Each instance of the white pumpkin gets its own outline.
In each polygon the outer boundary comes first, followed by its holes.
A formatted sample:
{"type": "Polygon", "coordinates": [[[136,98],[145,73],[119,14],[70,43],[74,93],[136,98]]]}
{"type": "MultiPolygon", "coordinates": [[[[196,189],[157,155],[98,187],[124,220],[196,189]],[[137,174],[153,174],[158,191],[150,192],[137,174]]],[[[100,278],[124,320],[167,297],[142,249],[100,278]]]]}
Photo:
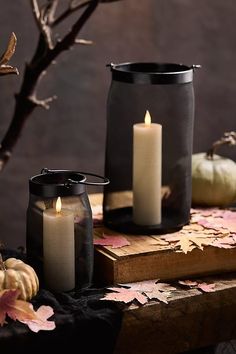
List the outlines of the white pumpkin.
{"type": "Polygon", "coordinates": [[[36,295],[39,289],[39,281],[36,273],[33,268],[29,265],[18,259],[14,258],[8,258],[6,261],[2,262],[0,273],[0,291],[7,289],[18,289],[20,292],[19,299],[25,300],[29,300],[36,295]]]}
{"type": "Polygon", "coordinates": [[[192,156],[192,205],[215,206],[226,206],[236,201],[236,164],[233,160],[214,154],[212,158],[207,157],[206,153],[199,153],[192,156]]]}

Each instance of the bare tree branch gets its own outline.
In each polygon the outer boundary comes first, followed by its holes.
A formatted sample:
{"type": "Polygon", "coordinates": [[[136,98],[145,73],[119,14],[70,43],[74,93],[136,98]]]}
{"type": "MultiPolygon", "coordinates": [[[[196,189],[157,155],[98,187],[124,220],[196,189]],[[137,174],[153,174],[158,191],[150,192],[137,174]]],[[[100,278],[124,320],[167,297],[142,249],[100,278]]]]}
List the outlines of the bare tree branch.
{"type": "Polygon", "coordinates": [[[93,2],[93,0],[89,0],[81,2],[80,2],[75,5],[73,5],[74,1],[71,1],[69,7],[56,19],[51,24],[52,27],[54,27],[56,26],[68,17],[74,12],[79,11],[77,10],[81,9],[86,6],[93,2]]]}
{"type": "Polygon", "coordinates": [[[45,39],[45,43],[49,49],[52,49],[53,47],[52,32],[51,28],[48,24],[48,19],[47,14],[48,10],[50,13],[50,4],[48,4],[44,6],[40,9],[37,0],[31,0],[31,3],[32,9],[36,23],[40,32],[41,32],[45,39]]]}
{"type": "Polygon", "coordinates": [[[75,39],[75,44],[86,45],[92,45],[93,43],[93,41],[89,40],[81,39],[77,38],[79,39],[75,39]]]}
{"type": "MultiPolygon", "coordinates": [[[[31,0],[31,5],[36,22],[40,32],[39,38],[36,50],[29,64],[26,64],[22,84],[19,92],[16,96],[16,101],[15,108],[12,120],[0,146],[0,171],[3,169],[10,158],[13,150],[21,134],[26,121],[37,106],[41,106],[47,109],[49,108],[49,103],[56,97],[54,96],[43,100],[37,99],[37,87],[41,77],[45,74],[47,69],[63,51],[67,50],[75,44],[78,33],[95,10],[100,0],[92,0],[79,3],[70,10],[70,14],[79,9],[86,6],[84,11],[61,41],[57,41],[53,46],[52,35],[52,28],[53,24],[58,23],[59,15],[58,19],[51,23],[54,17],[58,2],[57,0],[50,0],[46,7],[44,6],[40,8],[37,0],[31,0]]],[[[71,1],[70,6],[73,5],[71,1]]]]}
{"type": "Polygon", "coordinates": [[[55,18],[55,15],[58,4],[58,0],[52,0],[51,3],[50,10],[48,14],[48,22],[50,25],[54,22],[55,18]]]}
{"type": "Polygon", "coordinates": [[[37,96],[33,96],[29,97],[29,100],[36,106],[40,106],[46,109],[49,109],[50,107],[49,103],[50,103],[58,98],[57,97],[56,95],[53,96],[46,99],[40,100],[35,97],[37,96]]]}

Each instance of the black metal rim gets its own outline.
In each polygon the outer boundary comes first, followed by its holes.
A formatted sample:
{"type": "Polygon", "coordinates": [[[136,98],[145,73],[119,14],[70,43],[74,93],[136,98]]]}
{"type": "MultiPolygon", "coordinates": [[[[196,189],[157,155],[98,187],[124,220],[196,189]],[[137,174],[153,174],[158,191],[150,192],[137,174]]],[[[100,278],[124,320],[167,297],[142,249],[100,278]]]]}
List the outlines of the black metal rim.
{"type": "Polygon", "coordinates": [[[129,83],[150,84],[176,84],[187,83],[192,82],[193,78],[193,71],[196,66],[195,65],[189,66],[183,64],[169,63],[143,62],[125,62],[127,63],[113,64],[107,65],[110,66],[113,80],[118,81],[129,83]]]}
{"type": "Polygon", "coordinates": [[[44,168],[40,174],[34,176],[29,179],[29,185],[30,193],[40,196],[51,198],[49,197],[65,196],[74,195],[78,195],[84,192],[86,185],[103,186],[109,183],[108,179],[95,174],[79,172],[80,171],[66,170],[51,170],[44,168]],[[103,182],[93,182],[87,181],[87,176],[92,176],[103,180],[103,182]]]}

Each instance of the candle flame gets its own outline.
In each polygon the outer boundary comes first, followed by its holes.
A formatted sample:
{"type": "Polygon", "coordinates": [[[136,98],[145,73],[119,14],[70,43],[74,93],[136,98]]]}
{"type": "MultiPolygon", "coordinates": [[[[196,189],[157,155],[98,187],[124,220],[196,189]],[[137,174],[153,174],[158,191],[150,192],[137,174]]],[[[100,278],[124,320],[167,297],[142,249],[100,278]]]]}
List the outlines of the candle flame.
{"type": "Polygon", "coordinates": [[[62,202],[61,204],[61,199],[62,198],[58,197],[56,203],[56,212],[59,213],[61,212],[62,202]]]}
{"type": "Polygon", "coordinates": [[[145,118],[144,121],[146,125],[150,125],[151,123],[151,116],[148,110],[146,110],[145,118]]]}

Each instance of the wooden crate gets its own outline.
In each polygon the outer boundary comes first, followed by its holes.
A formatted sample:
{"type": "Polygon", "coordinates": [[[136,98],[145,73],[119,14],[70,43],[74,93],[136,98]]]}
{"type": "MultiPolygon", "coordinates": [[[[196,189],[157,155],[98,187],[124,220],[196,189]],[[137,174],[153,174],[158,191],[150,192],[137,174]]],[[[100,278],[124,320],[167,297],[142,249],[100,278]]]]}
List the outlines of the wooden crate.
{"type": "MultiPolygon", "coordinates": [[[[219,274],[223,272],[227,272],[236,271],[236,248],[230,249],[222,249],[214,247],[205,247],[203,251],[196,249],[186,254],[180,252],[176,252],[171,249],[162,250],[159,246],[153,244],[156,236],[128,235],[122,234],[131,244],[131,245],[116,249],[113,249],[109,246],[95,246],[95,266],[94,271],[96,280],[105,284],[113,284],[139,281],[157,278],[163,280],[170,280],[190,277],[203,276],[213,274],[219,274]]],[[[112,235],[117,234],[113,231],[102,227],[94,229],[94,237],[101,237],[103,232],[107,235],[112,235]]]]}
{"type": "MultiPolygon", "coordinates": [[[[204,248],[204,250],[196,249],[186,254],[180,252],[176,252],[171,249],[164,249],[155,243],[155,239],[159,236],[132,235],[122,234],[131,244],[121,248],[113,249],[109,246],[95,246],[95,259],[94,272],[95,280],[105,284],[113,284],[139,281],[157,278],[163,280],[171,280],[183,278],[197,277],[228,272],[236,271],[236,248],[228,249],[223,249],[209,246],[204,248]]],[[[102,226],[94,229],[94,237],[102,237],[103,233],[107,235],[119,234],[102,226]]],[[[101,195],[92,195],[90,199],[92,206],[101,204],[101,195]]]]}

